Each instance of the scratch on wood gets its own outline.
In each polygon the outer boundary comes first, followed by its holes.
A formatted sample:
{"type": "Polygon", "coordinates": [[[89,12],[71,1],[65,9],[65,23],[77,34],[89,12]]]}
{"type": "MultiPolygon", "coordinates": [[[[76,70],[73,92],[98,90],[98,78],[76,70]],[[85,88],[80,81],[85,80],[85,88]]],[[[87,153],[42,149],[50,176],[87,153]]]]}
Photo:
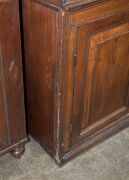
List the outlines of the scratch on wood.
{"type": "Polygon", "coordinates": [[[65,11],[62,11],[62,17],[64,17],[65,13],[65,11]]]}

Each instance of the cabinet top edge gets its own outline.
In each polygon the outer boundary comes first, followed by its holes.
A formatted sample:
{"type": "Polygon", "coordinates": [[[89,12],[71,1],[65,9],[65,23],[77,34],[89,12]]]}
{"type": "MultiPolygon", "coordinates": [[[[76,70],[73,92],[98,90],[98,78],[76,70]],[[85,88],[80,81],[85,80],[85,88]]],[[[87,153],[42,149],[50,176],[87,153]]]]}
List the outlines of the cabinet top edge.
{"type": "Polygon", "coordinates": [[[35,0],[33,1],[38,1],[49,4],[62,8],[68,8],[66,9],[75,8],[73,7],[77,8],[81,6],[88,6],[98,3],[107,2],[112,0],[35,0]]]}

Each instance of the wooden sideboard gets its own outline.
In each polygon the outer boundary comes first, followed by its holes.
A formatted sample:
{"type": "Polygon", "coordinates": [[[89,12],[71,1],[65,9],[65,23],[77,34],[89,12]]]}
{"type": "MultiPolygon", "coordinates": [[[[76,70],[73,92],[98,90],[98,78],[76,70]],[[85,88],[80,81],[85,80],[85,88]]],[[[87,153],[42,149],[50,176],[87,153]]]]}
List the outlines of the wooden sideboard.
{"type": "Polygon", "coordinates": [[[26,75],[28,102],[29,124],[30,133],[47,151],[56,161],[60,165],[80,152],[101,141],[129,125],[129,0],[23,0],[23,12],[26,66],[26,75]]]}
{"type": "Polygon", "coordinates": [[[22,65],[20,35],[19,11],[18,0],[1,0],[0,3],[0,156],[10,151],[14,156],[19,158],[24,152],[24,145],[27,141],[26,134],[24,105],[23,88],[22,65]]]}

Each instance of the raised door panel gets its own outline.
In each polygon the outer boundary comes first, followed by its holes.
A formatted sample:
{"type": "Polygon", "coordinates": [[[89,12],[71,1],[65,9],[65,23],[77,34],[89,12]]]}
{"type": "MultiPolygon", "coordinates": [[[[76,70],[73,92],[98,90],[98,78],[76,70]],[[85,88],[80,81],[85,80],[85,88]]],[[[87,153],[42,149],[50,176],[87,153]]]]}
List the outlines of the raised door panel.
{"type": "Polygon", "coordinates": [[[89,139],[91,136],[95,135],[96,132],[101,131],[105,128],[116,122],[121,121],[129,116],[129,62],[128,64],[129,58],[129,21],[129,11],[125,11],[116,13],[81,24],[76,25],[71,27],[70,40],[70,48],[68,70],[67,85],[68,89],[67,98],[67,112],[66,110],[67,127],[64,132],[64,150],[66,153],[69,149],[74,147],[83,140],[89,139]]]}
{"type": "Polygon", "coordinates": [[[128,33],[129,27],[129,23],[118,27],[101,33],[94,36],[90,39],[90,47],[88,64],[87,73],[87,83],[90,85],[87,88],[87,92],[89,92],[87,99],[87,103],[88,107],[87,114],[88,119],[87,121],[84,115],[83,119],[84,121],[82,127],[83,128],[87,127],[88,124],[94,123],[106,117],[106,120],[119,114],[125,111],[127,114],[128,100],[128,95],[129,91],[128,87],[129,77],[129,62],[128,64],[129,56],[129,31],[128,33]]]}
{"type": "Polygon", "coordinates": [[[81,135],[85,137],[106,126],[122,117],[129,113],[128,105],[129,103],[128,94],[129,96],[129,62],[128,64],[129,57],[128,53],[129,47],[129,23],[122,25],[117,27],[97,34],[90,38],[90,46],[88,62],[87,67],[87,76],[86,85],[85,92],[84,109],[82,117],[81,131],[81,135]]]}

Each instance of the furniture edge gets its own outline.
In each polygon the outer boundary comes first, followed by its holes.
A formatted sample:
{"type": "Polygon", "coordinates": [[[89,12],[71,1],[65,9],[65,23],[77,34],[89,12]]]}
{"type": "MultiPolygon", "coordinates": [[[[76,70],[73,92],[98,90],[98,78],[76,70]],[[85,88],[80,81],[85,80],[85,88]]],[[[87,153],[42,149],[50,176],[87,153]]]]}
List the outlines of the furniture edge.
{"type": "MultiPolygon", "coordinates": [[[[24,146],[28,141],[29,143],[29,141],[28,137],[27,137],[23,139],[17,143],[16,143],[12,145],[10,145],[2,150],[0,150],[0,157],[5,154],[8,153],[13,152],[11,151],[15,151],[15,148],[22,146],[24,146]]],[[[21,151],[21,153],[22,153],[22,152],[21,151]]]]}
{"type": "Polygon", "coordinates": [[[84,140],[81,144],[74,148],[72,150],[65,154],[64,155],[60,161],[61,162],[57,162],[56,160],[57,165],[62,166],[67,162],[68,162],[69,159],[73,159],[74,158],[79,154],[83,153],[83,152],[88,150],[93,147],[97,144],[99,144],[103,142],[105,140],[106,140],[114,135],[115,135],[126,128],[129,127],[129,117],[128,117],[123,120],[124,121],[111,125],[113,126],[109,129],[104,130],[96,135],[96,136],[88,140],[84,140]]]}

